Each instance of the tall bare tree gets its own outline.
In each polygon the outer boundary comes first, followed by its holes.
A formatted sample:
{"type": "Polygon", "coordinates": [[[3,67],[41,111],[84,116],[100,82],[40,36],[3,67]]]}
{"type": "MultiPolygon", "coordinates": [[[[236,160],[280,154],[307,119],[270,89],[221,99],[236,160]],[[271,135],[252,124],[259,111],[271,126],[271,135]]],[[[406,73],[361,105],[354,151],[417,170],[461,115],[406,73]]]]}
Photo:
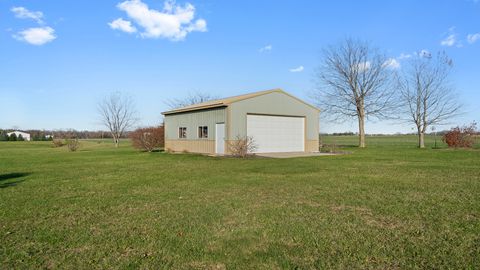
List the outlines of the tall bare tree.
{"type": "Polygon", "coordinates": [[[372,47],[368,42],[351,39],[347,39],[338,46],[331,46],[323,50],[323,62],[317,71],[316,76],[318,83],[313,96],[320,108],[336,121],[343,121],[354,118],[358,120],[359,147],[365,147],[365,122],[368,117],[385,118],[395,105],[394,93],[395,61],[388,58],[376,48],[372,47]]]}
{"type": "Polygon", "coordinates": [[[190,93],[184,98],[175,99],[171,99],[166,101],[166,105],[170,107],[170,109],[175,109],[188,106],[195,104],[217,99],[218,98],[207,93],[197,92],[194,93],[190,93]]]}
{"type": "Polygon", "coordinates": [[[98,112],[101,118],[102,124],[106,126],[110,131],[114,141],[115,147],[118,147],[120,138],[122,137],[126,130],[127,130],[133,126],[137,120],[135,107],[132,98],[129,96],[123,96],[118,92],[113,93],[98,104],[98,112]]]}
{"type": "Polygon", "coordinates": [[[424,137],[428,127],[435,125],[444,124],[447,120],[456,115],[460,112],[461,107],[456,97],[457,93],[450,84],[449,79],[450,72],[453,66],[453,62],[444,52],[437,54],[437,58],[430,55],[419,54],[409,62],[400,80],[399,86],[404,106],[405,121],[412,123],[416,126],[418,137],[418,145],[421,149],[425,147],[424,137]]]}

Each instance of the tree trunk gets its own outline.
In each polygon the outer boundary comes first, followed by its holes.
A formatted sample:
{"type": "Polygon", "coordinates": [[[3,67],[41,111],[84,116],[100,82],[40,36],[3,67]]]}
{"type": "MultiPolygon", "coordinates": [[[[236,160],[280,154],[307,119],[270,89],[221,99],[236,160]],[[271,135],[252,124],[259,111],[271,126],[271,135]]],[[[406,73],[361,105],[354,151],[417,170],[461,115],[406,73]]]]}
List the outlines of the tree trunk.
{"type": "Polygon", "coordinates": [[[420,131],[418,132],[419,140],[419,148],[425,148],[424,137],[424,132],[420,131]]]}
{"type": "Polygon", "coordinates": [[[364,148],[366,147],[365,142],[365,137],[364,116],[360,114],[358,117],[359,125],[359,146],[360,148],[364,148]]]}
{"type": "Polygon", "coordinates": [[[116,137],[117,136],[112,134],[113,139],[115,147],[118,148],[119,144],[119,139],[116,137]]]}

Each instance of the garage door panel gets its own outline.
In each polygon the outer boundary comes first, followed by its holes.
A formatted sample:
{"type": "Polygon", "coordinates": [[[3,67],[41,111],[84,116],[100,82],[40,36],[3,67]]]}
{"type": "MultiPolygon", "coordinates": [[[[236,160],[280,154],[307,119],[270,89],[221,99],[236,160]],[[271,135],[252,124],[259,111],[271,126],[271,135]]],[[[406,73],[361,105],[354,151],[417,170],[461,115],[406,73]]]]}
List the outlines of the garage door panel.
{"type": "Polygon", "coordinates": [[[304,151],[304,145],[305,119],[301,117],[270,116],[264,115],[247,115],[247,135],[253,138],[254,141],[257,146],[257,153],[276,152],[299,152],[304,151]]]}

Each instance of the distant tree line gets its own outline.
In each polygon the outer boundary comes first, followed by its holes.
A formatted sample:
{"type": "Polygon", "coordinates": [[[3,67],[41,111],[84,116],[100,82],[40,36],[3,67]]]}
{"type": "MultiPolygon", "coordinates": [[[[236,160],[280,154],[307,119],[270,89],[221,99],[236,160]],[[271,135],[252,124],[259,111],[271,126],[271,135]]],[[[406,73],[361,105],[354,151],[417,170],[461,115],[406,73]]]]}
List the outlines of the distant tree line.
{"type": "MultiPolygon", "coordinates": [[[[89,139],[112,139],[112,134],[108,131],[90,131],[86,130],[80,131],[72,129],[67,130],[22,130],[22,131],[30,134],[32,141],[50,141],[54,138],[64,139],[68,138],[89,139]]],[[[15,134],[11,134],[11,136],[8,136],[7,133],[13,132],[13,129],[0,129],[0,141],[20,141],[25,139],[21,136],[16,136],[15,134]]],[[[124,133],[126,134],[122,134],[121,138],[128,138],[128,132],[124,133]]]]}
{"type": "MultiPolygon", "coordinates": [[[[415,132],[408,132],[404,133],[402,132],[398,132],[394,134],[380,133],[367,133],[364,135],[369,136],[391,136],[410,135],[417,135],[417,133],[415,132]]],[[[320,133],[319,136],[358,136],[358,133],[348,131],[350,132],[342,132],[324,133],[320,133]]],[[[440,130],[438,131],[434,131],[424,133],[427,135],[432,135],[436,134],[441,136],[451,131],[452,130],[440,130]]],[[[474,136],[475,135],[480,135],[480,131],[473,131],[474,136]]]]}
{"type": "Polygon", "coordinates": [[[336,132],[332,133],[332,135],[337,136],[348,136],[357,135],[356,133],[349,131],[351,132],[336,132]]]}
{"type": "MultiPolygon", "coordinates": [[[[52,133],[54,138],[68,138],[89,139],[112,139],[112,135],[111,135],[110,131],[90,131],[86,130],[80,131],[72,129],[68,129],[70,130],[59,130],[51,131],[51,135],[52,133]]],[[[120,138],[128,138],[128,132],[124,133],[120,138]]]]}

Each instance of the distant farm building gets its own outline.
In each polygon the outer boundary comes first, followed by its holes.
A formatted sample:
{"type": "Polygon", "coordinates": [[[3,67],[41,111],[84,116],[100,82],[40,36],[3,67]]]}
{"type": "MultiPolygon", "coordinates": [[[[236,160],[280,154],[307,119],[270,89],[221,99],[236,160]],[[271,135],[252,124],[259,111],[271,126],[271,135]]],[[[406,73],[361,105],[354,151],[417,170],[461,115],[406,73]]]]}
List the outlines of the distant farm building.
{"type": "Polygon", "coordinates": [[[25,141],[30,141],[31,139],[31,138],[30,134],[25,132],[19,131],[15,131],[7,133],[8,136],[12,136],[10,135],[15,134],[17,138],[21,135],[25,141]]]}

